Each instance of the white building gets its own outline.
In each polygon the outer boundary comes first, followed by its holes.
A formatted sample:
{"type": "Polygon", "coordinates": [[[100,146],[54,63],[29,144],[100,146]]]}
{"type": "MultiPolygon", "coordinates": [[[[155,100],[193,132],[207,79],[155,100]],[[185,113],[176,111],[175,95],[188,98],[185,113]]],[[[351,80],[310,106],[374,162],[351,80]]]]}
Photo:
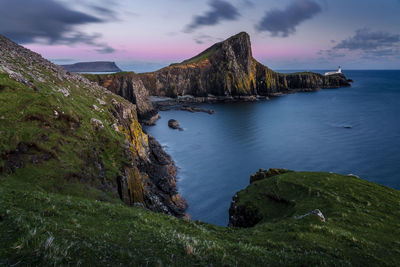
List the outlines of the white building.
{"type": "Polygon", "coordinates": [[[338,74],[342,73],[342,70],[340,66],[339,66],[337,71],[326,72],[325,75],[326,76],[331,75],[338,74]]]}

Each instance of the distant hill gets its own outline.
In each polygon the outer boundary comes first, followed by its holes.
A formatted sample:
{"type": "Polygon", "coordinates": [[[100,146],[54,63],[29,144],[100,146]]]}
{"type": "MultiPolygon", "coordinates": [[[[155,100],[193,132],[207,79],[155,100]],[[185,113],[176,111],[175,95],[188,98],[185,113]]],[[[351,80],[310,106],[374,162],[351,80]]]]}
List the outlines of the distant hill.
{"type": "Polygon", "coordinates": [[[79,62],[74,64],[64,65],[60,65],[63,67],[68,71],[71,72],[118,72],[123,71],[113,62],[101,61],[98,61],[94,62],[79,62]]]}

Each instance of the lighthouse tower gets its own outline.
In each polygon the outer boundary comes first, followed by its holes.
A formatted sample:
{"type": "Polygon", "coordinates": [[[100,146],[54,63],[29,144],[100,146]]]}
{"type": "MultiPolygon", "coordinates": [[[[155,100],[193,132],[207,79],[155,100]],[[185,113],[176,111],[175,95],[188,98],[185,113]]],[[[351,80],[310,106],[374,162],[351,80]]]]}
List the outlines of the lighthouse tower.
{"type": "Polygon", "coordinates": [[[342,73],[342,69],[341,66],[339,66],[337,71],[326,72],[325,75],[326,76],[337,74],[341,74],[342,73]]]}

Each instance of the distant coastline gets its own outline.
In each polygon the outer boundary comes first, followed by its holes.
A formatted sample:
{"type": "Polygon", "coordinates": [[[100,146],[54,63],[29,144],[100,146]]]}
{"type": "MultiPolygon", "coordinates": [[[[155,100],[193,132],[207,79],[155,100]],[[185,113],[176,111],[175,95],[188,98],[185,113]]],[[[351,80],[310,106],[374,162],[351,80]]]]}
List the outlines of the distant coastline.
{"type": "Polygon", "coordinates": [[[101,61],[96,61],[94,62],[79,62],[74,64],[62,65],[61,66],[65,69],[70,72],[78,73],[91,72],[109,72],[113,73],[122,71],[116,64],[115,62],[101,61]]]}

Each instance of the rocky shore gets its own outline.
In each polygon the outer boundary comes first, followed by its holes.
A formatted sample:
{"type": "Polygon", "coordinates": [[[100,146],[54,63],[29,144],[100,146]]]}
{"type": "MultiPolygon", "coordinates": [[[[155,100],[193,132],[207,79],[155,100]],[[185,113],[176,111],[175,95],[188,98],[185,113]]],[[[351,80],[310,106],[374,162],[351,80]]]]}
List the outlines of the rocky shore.
{"type": "Polygon", "coordinates": [[[143,124],[152,125],[158,119],[157,110],[179,109],[191,112],[204,112],[212,114],[212,110],[202,110],[195,106],[200,103],[251,101],[263,100],[272,97],[290,93],[315,91],[326,88],[350,87],[352,80],[347,79],[343,74],[338,74],[326,76],[311,72],[290,73],[288,74],[275,72],[257,61],[252,55],[250,37],[247,33],[243,32],[212,46],[193,58],[169,66],[154,72],[137,74],[133,72],[125,72],[103,75],[84,75],[89,79],[132,102],[137,105],[139,119],[143,124]]]}

